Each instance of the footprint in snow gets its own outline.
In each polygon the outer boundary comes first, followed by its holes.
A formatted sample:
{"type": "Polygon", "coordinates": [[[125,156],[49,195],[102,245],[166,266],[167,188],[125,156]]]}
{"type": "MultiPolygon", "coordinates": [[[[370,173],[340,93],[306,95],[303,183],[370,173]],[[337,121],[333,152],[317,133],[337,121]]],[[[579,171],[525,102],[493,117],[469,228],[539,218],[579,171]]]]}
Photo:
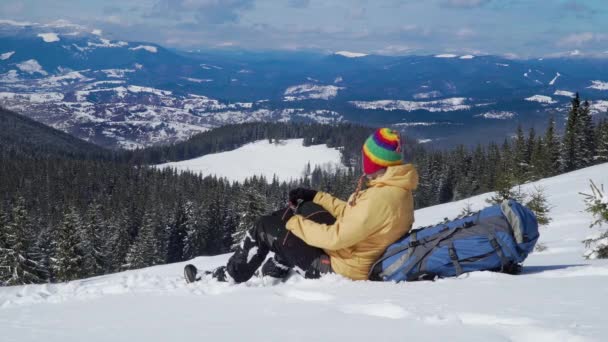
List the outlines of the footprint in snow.
{"type": "Polygon", "coordinates": [[[359,314],[392,319],[399,319],[407,317],[412,314],[401,307],[397,305],[390,303],[380,303],[378,304],[359,304],[349,305],[342,307],[341,311],[348,314],[359,314]]]}

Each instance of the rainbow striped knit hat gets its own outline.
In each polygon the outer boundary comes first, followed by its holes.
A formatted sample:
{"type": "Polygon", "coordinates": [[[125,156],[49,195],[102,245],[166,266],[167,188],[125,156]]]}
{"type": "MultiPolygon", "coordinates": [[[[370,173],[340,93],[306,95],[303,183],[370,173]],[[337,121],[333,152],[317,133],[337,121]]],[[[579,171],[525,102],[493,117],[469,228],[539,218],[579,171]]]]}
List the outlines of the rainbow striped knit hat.
{"type": "Polygon", "coordinates": [[[363,170],[365,174],[369,175],[389,166],[399,165],[403,164],[401,152],[401,147],[399,134],[395,131],[388,128],[380,128],[366,140],[362,150],[363,158],[363,170]]]}

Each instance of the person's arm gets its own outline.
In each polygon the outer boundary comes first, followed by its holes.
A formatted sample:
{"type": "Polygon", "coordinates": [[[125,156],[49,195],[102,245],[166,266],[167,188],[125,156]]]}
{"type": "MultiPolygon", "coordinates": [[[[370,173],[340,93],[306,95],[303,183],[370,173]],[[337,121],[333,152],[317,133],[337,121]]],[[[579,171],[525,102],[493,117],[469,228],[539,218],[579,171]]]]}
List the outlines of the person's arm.
{"type": "Polygon", "coordinates": [[[344,201],[324,192],[317,192],[313,200],[313,202],[320,205],[332,215],[336,218],[338,218],[342,216],[346,207],[347,207],[347,202],[344,201]]]}
{"type": "Polygon", "coordinates": [[[365,239],[382,227],[387,215],[382,209],[375,206],[372,210],[370,201],[361,199],[354,207],[347,207],[345,202],[343,207],[338,205],[333,208],[344,213],[339,215],[335,223],[331,225],[317,223],[311,220],[306,219],[300,215],[293,216],[286,224],[287,229],[307,243],[312,246],[328,250],[337,250],[352,246],[365,239]]]}

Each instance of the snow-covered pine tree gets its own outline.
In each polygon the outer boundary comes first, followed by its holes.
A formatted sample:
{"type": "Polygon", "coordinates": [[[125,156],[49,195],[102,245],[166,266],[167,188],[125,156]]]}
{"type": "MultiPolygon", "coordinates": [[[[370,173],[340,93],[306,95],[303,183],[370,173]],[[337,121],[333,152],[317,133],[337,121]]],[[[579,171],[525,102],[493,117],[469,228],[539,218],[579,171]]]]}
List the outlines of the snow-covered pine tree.
{"type": "Polygon", "coordinates": [[[105,274],[108,270],[109,246],[107,236],[107,232],[101,210],[101,205],[96,202],[92,202],[88,208],[83,222],[81,231],[82,247],[84,254],[84,262],[83,266],[87,275],[91,276],[105,274]]]}
{"type": "Polygon", "coordinates": [[[158,227],[158,218],[156,212],[152,210],[148,210],[144,215],[143,221],[138,234],[127,255],[125,267],[129,269],[135,269],[142,268],[158,264],[160,254],[157,234],[159,230],[158,227]]]}
{"type": "Polygon", "coordinates": [[[108,259],[111,271],[121,271],[126,261],[126,256],[130,247],[130,236],[127,225],[125,224],[126,220],[124,217],[124,211],[114,217],[106,221],[106,228],[108,231],[110,236],[108,240],[109,244],[109,249],[111,252],[110,258],[108,259]]]}
{"type": "Polygon", "coordinates": [[[596,153],[594,158],[596,162],[601,163],[608,162],[608,120],[604,119],[597,125],[596,130],[596,153]]]}
{"type": "Polygon", "coordinates": [[[239,221],[236,229],[232,236],[232,245],[231,249],[233,250],[239,246],[247,231],[252,228],[259,217],[267,213],[266,199],[263,193],[258,189],[255,178],[249,183],[244,183],[239,201],[237,214],[239,217],[239,221]]]}
{"type": "Polygon", "coordinates": [[[74,207],[69,207],[64,214],[63,221],[58,230],[57,242],[55,256],[52,264],[53,270],[56,280],[61,281],[68,281],[77,279],[86,275],[86,270],[84,270],[84,261],[85,253],[82,249],[81,235],[78,233],[82,231],[82,221],[80,216],[74,207]]]}
{"type": "MultiPolygon", "coordinates": [[[[586,211],[592,214],[595,220],[590,226],[592,228],[596,226],[601,227],[604,223],[608,223],[608,195],[605,191],[603,185],[598,187],[592,180],[590,183],[591,193],[581,193],[584,197],[586,207],[586,211]]],[[[583,254],[587,259],[608,258],[608,230],[605,231],[594,234],[583,241],[587,248],[587,251],[583,254]]]]}
{"type": "Polygon", "coordinates": [[[169,263],[182,261],[183,243],[185,233],[183,230],[182,219],[183,221],[183,212],[181,200],[180,200],[171,216],[171,220],[169,224],[165,227],[166,231],[165,234],[167,237],[167,261],[169,263]]]}
{"type": "Polygon", "coordinates": [[[38,261],[42,269],[46,270],[47,277],[48,282],[54,282],[54,278],[52,266],[52,262],[56,248],[56,240],[55,242],[56,230],[52,227],[45,227],[38,235],[36,243],[37,249],[40,254],[40,260],[38,261]]]}
{"type": "Polygon", "coordinates": [[[40,258],[40,254],[36,249],[32,226],[25,205],[25,200],[19,196],[13,203],[10,216],[5,216],[0,225],[0,265],[4,269],[0,273],[4,277],[0,278],[0,284],[9,285],[15,285],[39,283],[46,281],[46,273],[39,262],[40,258]]]}
{"type": "Polygon", "coordinates": [[[8,215],[4,212],[2,207],[0,205],[0,286],[4,286],[4,281],[10,277],[11,271],[10,266],[3,264],[6,262],[5,257],[4,251],[8,249],[7,235],[8,231],[8,215]]]}
{"type": "Polygon", "coordinates": [[[185,235],[184,235],[182,259],[184,260],[188,260],[200,255],[205,246],[205,233],[203,229],[202,221],[201,208],[195,208],[194,203],[190,201],[186,201],[184,209],[185,217],[185,221],[183,222],[185,235]]]}

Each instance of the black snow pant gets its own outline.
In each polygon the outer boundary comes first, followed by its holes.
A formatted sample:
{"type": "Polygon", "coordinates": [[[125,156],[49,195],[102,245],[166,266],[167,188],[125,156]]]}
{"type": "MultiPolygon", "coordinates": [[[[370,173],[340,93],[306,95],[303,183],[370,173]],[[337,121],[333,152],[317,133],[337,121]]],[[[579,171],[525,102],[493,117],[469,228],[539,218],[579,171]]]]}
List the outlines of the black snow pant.
{"type": "MultiPolygon", "coordinates": [[[[260,267],[262,276],[271,276],[277,278],[284,278],[292,268],[299,272],[307,278],[317,278],[324,274],[332,272],[329,256],[321,249],[308,245],[302,240],[286,229],[284,223],[293,214],[291,209],[284,209],[262,217],[257,222],[246,234],[240,245],[228,262],[226,269],[227,273],[235,282],[240,283],[249,280],[260,267]],[[274,252],[274,256],[267,259],[268,252],[274,252]]],[[[320,206],[312,202],[304,202],[298,209],[298,214],[318,223],[332,224],[336,221],[332,215],[320,206]]]]}

